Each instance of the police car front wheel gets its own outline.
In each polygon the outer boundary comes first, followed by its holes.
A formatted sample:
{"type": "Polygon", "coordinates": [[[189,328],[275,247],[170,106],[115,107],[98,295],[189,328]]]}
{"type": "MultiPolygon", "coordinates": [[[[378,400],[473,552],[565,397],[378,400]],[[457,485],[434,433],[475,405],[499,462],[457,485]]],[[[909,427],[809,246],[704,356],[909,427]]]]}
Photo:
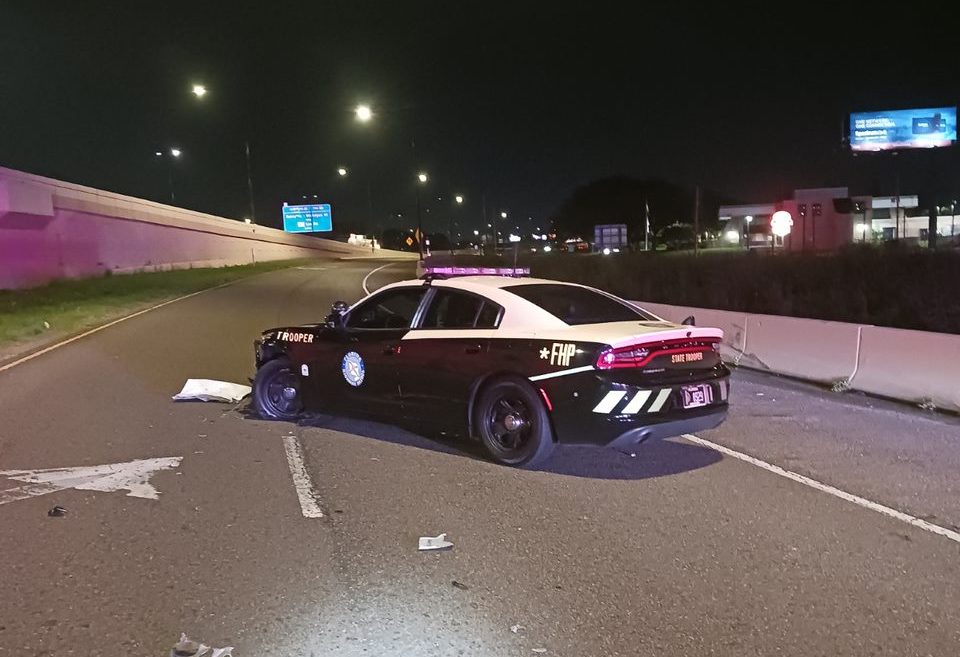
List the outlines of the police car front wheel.
{"type": "Polygon", "coordinates": [[[482,390],[476,408],[475,427],[486,449],[493,459],[503,464],[514,466],[535,465],[544,461],[551,455],[554,447],[553,437],[546,410],[535,390],[525,381],[511,378],[502,378],[491,383],[482,390]]]}
{"type": "Polygon", "coordinates": [[[266,419],[291,420],[296,419],[300,414],[303,407],[299,380],[287,358],[278,358],[262,365],[257,372],[254,382],[253,391],[253,398],[255,409],[260,417],[266,419]]]}

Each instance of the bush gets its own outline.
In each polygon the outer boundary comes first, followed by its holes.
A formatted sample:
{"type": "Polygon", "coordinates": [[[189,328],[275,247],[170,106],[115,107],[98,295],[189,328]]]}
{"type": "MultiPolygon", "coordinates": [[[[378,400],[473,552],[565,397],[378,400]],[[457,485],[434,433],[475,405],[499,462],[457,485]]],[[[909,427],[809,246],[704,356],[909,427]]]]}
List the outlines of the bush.
{"type": "MultiPolygon", "coordinates": [[[[960,254],[948,251],[885,249],[858,246],[834,255],[745,253],[741,252],[703,253],[699,256],[641,253],[601,256],[543,255],[523,260],[535,276],[576,282],[601,288],[629,299],[764,314],[782,315],[960,334],[960,298],[954,286],[960,279],[960,254]]],[[[464,258],[461,264],[476,264],[476,259],[464,258]]]]}

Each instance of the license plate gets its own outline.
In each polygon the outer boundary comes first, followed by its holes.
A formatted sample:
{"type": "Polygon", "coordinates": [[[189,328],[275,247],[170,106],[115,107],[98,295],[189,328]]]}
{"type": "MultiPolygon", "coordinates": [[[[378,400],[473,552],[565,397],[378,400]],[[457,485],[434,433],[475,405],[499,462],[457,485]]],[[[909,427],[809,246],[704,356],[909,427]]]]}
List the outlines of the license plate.
{"type": "Polygon", "coordinates": [[[713,402],[712,387],[708,384],[685,386],[681,388],[683,407],[687,409],[700,407],[708,405],[713,402]]]}

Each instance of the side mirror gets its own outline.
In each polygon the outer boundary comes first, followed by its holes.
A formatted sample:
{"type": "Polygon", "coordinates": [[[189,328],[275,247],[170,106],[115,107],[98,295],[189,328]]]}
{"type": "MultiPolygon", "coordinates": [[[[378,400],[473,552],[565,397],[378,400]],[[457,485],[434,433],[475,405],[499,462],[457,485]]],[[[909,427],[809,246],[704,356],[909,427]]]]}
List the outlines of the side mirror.
{"type": "Polygon", "coordinates": [[[695,316],[691,315],[687,317],[680,323],[683,325],[694,326],[695,324],[695,316]]]}

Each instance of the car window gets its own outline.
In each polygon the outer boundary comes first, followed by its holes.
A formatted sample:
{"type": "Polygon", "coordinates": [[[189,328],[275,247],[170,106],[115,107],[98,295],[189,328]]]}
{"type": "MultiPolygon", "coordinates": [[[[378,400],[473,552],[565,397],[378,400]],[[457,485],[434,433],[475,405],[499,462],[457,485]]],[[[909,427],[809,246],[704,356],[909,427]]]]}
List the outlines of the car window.
{"type": "Polygon", "coordinates": [[[492,329],[497,327],[500,319],[502,310],[500,306],[488,300],[484,303],[478,315],[475,327],[480,328],[492,329]]]}
{"type": "Polygon", "coordinates": [[[613,297],[582,287],[560,284],[528,284],[507,286],[504,289],[536,305],[570,325],[574,325],[626,321],[655,321],[655,317],[623,302],[613,297]]]}
{"type": "Polygon", "coordinates": [[[478,313],[483,305],[483,299],[477,296],[451,290],[437,289],[424,316],[421,328],[474,328],[478,313]]]}
{"type": "Polygon", "coordinates": [[[415,314],[426,289],[422,287],[393,289],[378,294],[351,310],[346,322],[347,328],[364,329],[397,329],[409,327],[412,323],[415,314]]]}

